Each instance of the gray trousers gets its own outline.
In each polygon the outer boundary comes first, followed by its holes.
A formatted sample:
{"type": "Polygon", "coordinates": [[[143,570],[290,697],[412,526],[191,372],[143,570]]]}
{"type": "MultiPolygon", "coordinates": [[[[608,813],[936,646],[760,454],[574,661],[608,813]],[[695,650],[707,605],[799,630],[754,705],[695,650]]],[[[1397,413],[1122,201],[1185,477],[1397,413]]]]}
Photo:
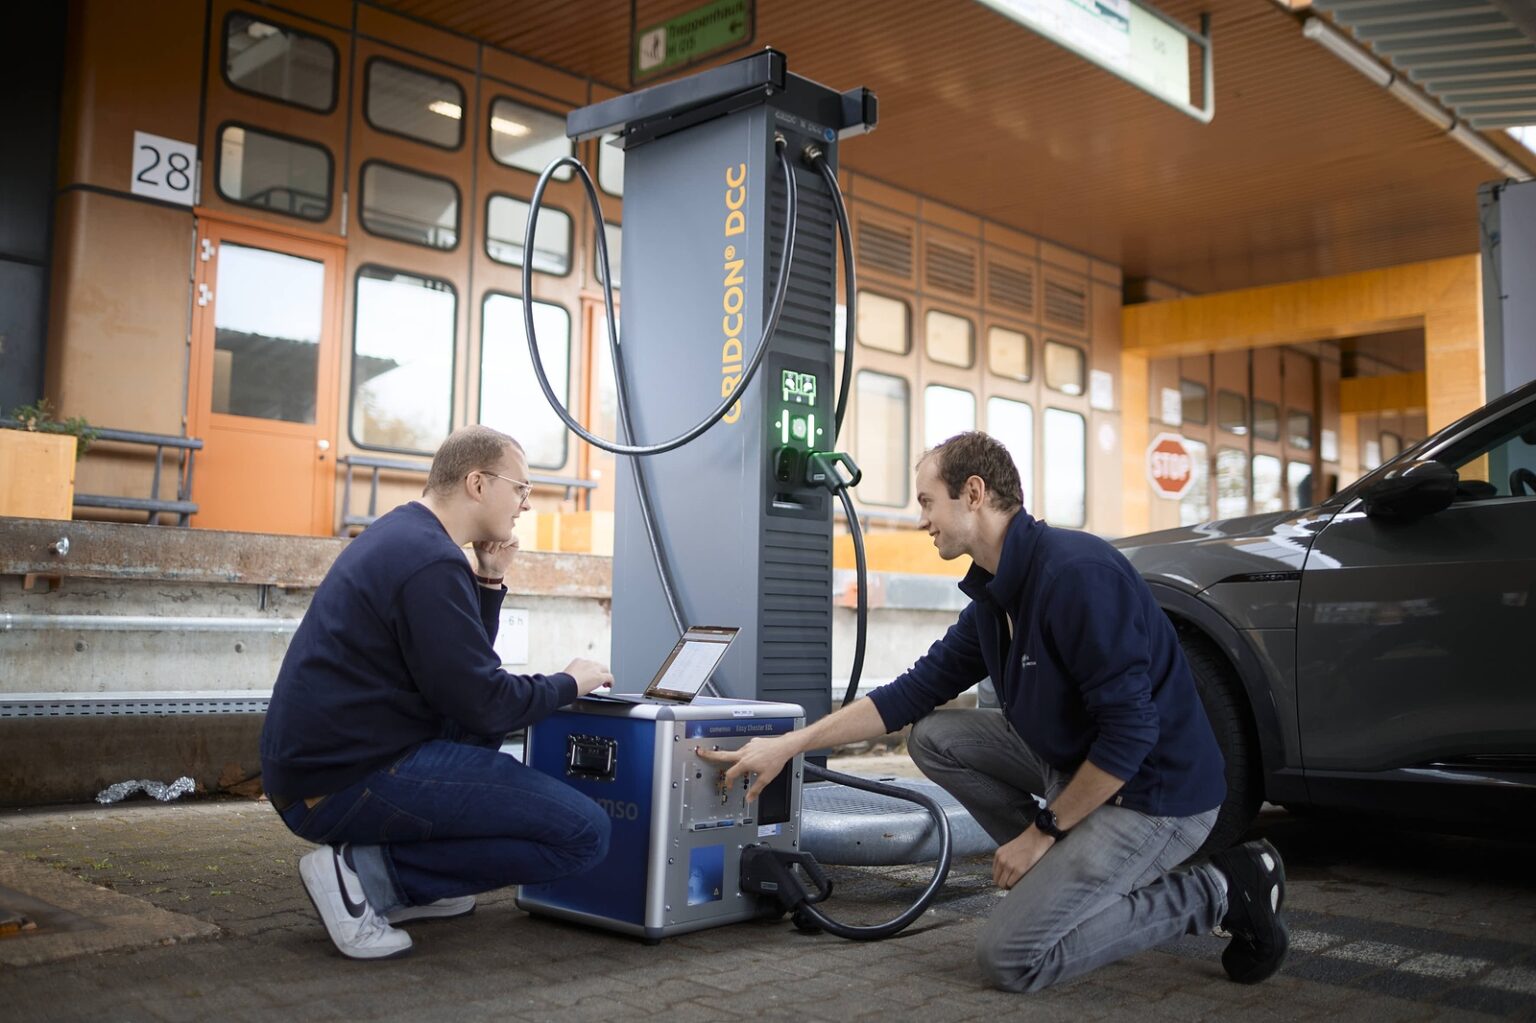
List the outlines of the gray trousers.
{"type": "MultiPolygon", "coordinates": [[[[1224,887],[1209,865],[1175,869],[1196,851],[1216,821],[1217,810],[1183,818],[1155,817],[1106,803],[1070,830],[1001,900],[978,937],[977,959],[987,983],[1009,991],[1035,991],[1183,935],[1210,932],[1226,913],[1224,887]]],[[[908,750],[924,774],[951,793],[1000,845],[1014,839],[1032,824],[1037,807],[1034,793],[1051,803],[1072,778],[1040,760],[995,710],[936,711],[914,724],[908,750]]]]}

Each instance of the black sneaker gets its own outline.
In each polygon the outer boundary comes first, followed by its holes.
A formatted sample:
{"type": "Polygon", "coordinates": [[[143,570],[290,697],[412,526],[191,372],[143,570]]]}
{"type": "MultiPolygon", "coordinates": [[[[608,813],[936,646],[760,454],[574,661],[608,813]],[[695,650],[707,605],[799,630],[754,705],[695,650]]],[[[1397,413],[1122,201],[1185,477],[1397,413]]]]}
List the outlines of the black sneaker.
{"type": "Polygon", "coordinates": [[[1223,874],[1227,882],[1228,909],[1220,925],[1232,937],[1222,956],[1222,963],[1230,979],[1238,983],[1255,984],[1268,978],[1280,969],[1286,957],[1289,944],[1288,928],[1278,914],[1284,900],[1285,876],[1283,861],[1274,846],[1268,840],[1259,840],[1228,849],[1210,856],[1210,864],[1223,874]]]}

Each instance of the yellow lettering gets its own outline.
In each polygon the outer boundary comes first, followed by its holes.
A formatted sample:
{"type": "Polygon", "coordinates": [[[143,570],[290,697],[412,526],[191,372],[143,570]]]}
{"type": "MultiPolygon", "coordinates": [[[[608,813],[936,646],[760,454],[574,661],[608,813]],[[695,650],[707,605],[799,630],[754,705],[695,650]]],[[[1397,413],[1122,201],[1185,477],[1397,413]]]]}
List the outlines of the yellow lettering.
{"type": "Polygon", "coordinates": [[[743,320],[743,316],[739,313],[734,315],[735,324],[733,327],[731,322],[734,317],[729,315],[722,318],[722,324],[723,330],[727,337],[732,339],[739,334],[742,328],[743,320]]]}
{"type": "Polygon", "coordinates": [[[727,214],[725,225],[725,236],[728,237],[743,233],[745,229],[744,213],[738,209],[734,209],[727,214]]]}
{"type": "Polygon", "coordinates": [[[744,188],[728,189],[725,196],[726,204],[729,210],[739,211],[746,201],[746,189],[744,188]]]}
{"type": "Polygon", "coordinates": [[[727,168],[725,176],[726,185],[730,188],[735,188],[744,185],[746,180],[746,168],[744,163],[739,163],[734,170],[727,168]]]}
{"type": "Polygon", "coordinates": [[[745,259],[727,261],[724,266],[726,276],[723,282],[723,286],[727,287],[734,286],[742,286],[744,282],[743,270],[745,259]]]}
{"type": "Polygon", "coordinates": [[[742,359],[743,349],[740,339],[734,336],[727,338],[722,350],[722,367],[738,367],[742,359]]]}
{"type": "Polygon", "coordinates": [[[724,294],[723,303],[724,311],[728,314],[735,314],[743,308],[744,302],[744,293],[742,287],[728,287],[724,294]]]}

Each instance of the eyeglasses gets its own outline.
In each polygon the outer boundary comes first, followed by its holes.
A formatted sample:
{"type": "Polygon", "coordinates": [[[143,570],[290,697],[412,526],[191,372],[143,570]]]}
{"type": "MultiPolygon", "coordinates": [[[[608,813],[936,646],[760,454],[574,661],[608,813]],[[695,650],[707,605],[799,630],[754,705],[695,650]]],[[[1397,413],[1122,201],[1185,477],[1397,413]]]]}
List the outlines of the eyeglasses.
{"type": "Polygon", "coordinates": [[[532,483],[529,481],[521,481],[486,470],[476,470],[483,475],[489,476],[508,481],[514,484],[517,488],[517,496],[520,504],[526,500],[531,491],[532,483]]]}

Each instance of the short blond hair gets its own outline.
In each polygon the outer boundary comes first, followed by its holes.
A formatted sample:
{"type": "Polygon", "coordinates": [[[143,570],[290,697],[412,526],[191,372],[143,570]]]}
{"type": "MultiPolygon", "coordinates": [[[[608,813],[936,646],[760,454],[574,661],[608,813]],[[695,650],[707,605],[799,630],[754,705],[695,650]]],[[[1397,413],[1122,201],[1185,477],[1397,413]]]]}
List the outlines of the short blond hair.
{"type": "Polygon", "coordinates": [[[469,474],[476,471],[488,471],[504,457],[509,447],[522,451],[522,446],[511,436],[484,425],[474,424],[458,428],[446,438],[435,453],[424,492],[448,494],[469,474]]]}

